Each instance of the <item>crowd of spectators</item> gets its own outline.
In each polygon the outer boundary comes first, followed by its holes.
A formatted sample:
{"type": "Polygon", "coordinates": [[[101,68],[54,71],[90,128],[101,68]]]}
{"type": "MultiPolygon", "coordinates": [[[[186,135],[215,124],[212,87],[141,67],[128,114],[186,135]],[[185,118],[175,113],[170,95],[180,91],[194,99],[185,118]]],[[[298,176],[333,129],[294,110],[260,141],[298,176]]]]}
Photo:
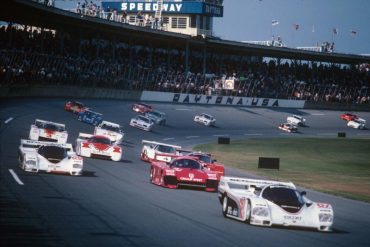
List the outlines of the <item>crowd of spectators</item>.
{"type": "Polygon", "coordinates": [[[203,61],[202,54],[195,51],[191,52],[189,58],[189,70],[185,69],[185,50],[172,50],[139,46],[131,46],[121,41],[114,41],[94,38],[80,37],[68,33],[17,25],[9,25],[0,27],[0,85],[19,85],[35,83],[58,85],[75,85],[93,87],[103,87],[138,90],[157,90],[161,91],[215,95],[224,95],[294,99],[301,99],[315,101],[358,103],[370,103],[370,73],[368,65],[352,66],[344,66],[321,63],[308,63],[289,61],[278,62],[272,59],[266,61],[244,57],[209,53],[207,59],[206,74],[203,73],[203,61]],[[234,90],[227,90],[223,88],[225,79],[234,79],[234,90]]]}

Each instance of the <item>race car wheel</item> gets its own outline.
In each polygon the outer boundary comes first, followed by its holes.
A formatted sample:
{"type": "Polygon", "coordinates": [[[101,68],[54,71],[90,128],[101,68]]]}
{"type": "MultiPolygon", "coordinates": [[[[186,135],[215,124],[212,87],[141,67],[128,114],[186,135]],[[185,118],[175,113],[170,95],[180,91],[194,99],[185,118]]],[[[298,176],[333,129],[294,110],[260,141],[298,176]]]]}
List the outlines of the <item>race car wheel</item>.
{"type": "Polygon", "coordinates": [[[226,217],[227,213],[228,205],[228,198],[226,195],[223,197],[222,204],[222,212],[224,217],[226,217]]]}
{"type": "Polygon", "coordinates": [[[150,170],[150,182],[153,183],[154,172],[154,168],[151,167],[150,170]]]}
{"type": "Polygon", "coordinates": [[[248,223],[250,223],[251,213],[252,209],[251,206],[251,202],[252,201],[248,200],[246,210],[246,218],[245,222],[248,223]]]}

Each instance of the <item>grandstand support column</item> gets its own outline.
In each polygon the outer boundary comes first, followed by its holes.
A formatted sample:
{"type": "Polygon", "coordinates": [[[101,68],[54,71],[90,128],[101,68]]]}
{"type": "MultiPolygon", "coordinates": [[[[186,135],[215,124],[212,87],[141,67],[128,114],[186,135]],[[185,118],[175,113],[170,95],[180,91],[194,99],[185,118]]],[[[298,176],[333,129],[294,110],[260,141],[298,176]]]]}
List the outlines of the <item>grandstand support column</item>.
{"type": "Polygon", "coordinates": [[[187,75],[189,71],[189,42],[187,39],[185,49],[185,74],[187,75]]]}
{"type": "Polygon", "coordinates": [[[207,47],[206,42],[203,47],[203,75],[207,73],[207,68],[206,70],[207,66],[207,47]]]}

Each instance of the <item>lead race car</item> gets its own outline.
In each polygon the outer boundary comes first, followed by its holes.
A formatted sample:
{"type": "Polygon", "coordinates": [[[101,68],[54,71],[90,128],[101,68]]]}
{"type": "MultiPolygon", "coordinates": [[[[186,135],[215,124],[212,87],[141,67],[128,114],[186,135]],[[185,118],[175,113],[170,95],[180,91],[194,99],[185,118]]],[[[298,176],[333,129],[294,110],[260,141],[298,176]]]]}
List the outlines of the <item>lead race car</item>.
{"type": "Polygon", "coordinates": [[[61,143],[67,143],[68,133],[65,128],[65,125],[63,124],[37,119],[36,119],[34,123],[31,126],[29,134],[29,138],[30,140],[43,141],[47,141],[61,143]]]}
{"type": "Polygon", "coordinates": [[[224,216],[249,223],[253,225],[266,226],[278,225],[281,226],[302,227],[313,228],[322,231],[330,231],[334,220],[334,214],[332,206],[327,203],[319,203],[309,200],[306,196],[306,192],[301,192],[297,191],[295,185],[290,182],[284,182],[265,180],[261,180],[232,177],[222,177],[219,184],[218,191],[219,200],[222,205],[222,212],[224,216]]]}
{"type": "Polygon", "coordinates": [[[366,122],[367,121],[361,118],[359,118],[357,119],[351,120],[347,122],[347,126],[350,127],[357,129],[365,129],[366,122]]]}
{"type": "Polygon", "coordinates": [[[108,158],[114,161],[120,161],[122,157],[122,151],[121,147],[111,142],[109,138],[105,136],[94,135],[82,133],[79,133],[78,139],[76,141],[76,154],[86,157],[108,158]]]}
{"type": "Polygon", "coordinates": [[[205,191],[211,192],[215,192],[217,189],[219,178],[218,174],[209,170],[205,169],[199,161],[193,157],[185,156],[172,159],[169,163],[157,161],[151,162],[150,175],[150,181],[154,184],[165,187],[174,189],[180,186],[200,187],[205,189],[205,191]]]}
{"type": "Polygon", "coordinates": [[[143,140],[142,141],[143,145],[141,153],[141,158],[142,160],[147,162],[158,161],[170,162],[172,159],[177,157],[182,156],[181,150],[181,146],[174,145],[163,143],[153,141],[143,140]]]}
{"type": "Polygon", "coordinates": [[[45,171],[51,173],[67,173],[71,175],[81,175],[83,170],[83,158],[77,155],[73,152],[73,148],[71,144],[66,143],[62,144],[38,141],[29,140],[21,139],[18,158],[19,164],[22,169],[28,172],[34,172],[45,171]]]}
{"type": "Polygon", "coordinates": [[[306,124],[306,119],[300,116],[296,115],[291,115],[293,116],[288,116],[287,119],[287,123],[292,124],[299,126],[305,126],[306,124]]]}
{"type": "Polygon", "coordinates": [[[123,128],[118,124],[106,121],[104,121],[94,128],[94,135],[103,135],[107,137],[113,142],[117,144],[121,144],[123,142],[124,134],[123,128]]]}
{"type": "Polygon", "coordinates": [[[212,116],[208,114],[204,113],[197,115],[194,117],[194,122],[196,122],[202,124],[206,126],[211,126],[215,125],[216,121],[216,119],[212,116]]]}

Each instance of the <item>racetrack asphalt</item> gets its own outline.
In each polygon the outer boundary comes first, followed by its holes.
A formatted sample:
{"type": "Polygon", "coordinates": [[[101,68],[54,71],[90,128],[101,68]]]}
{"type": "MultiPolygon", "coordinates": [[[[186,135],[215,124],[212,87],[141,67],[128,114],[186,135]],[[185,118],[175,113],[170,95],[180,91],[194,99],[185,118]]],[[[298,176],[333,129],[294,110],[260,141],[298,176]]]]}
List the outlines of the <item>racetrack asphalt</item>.
{"type": "MultiPolygon", "coordinates": [[[[153,185],[149,181],[149,164],[140,160],[141,143],[143,139],[175,144],[188,148],[199,143],[216,142],[219,136],[228,136],[232,139],[275,137],[300,137],[307,136],[336,138],[338,132],[345,132],[348,137],[370,138],[370,131],[350,129],[339,116],[342,112],[334,111],[270,108],[245,108],[214,106],[177,105],[157,103],[151,104],[157,109],[167,114],[167,126],[155,126],[152,133],[133,128],[128,125],[130,118],[137,114],[130,109],[133,102],[110,100],[82,100],[88,107],[103,114],[105,120],[122,124],[125,129],[124,156],[121,162],[97,159],[84,158],[84,175],[79,177],[41,173],[34,174],[25,172],[20,169],[17,162],[19,142],[21,138],[27,138],[31,124],[37,118],[66,124],[69,133],[68,142],[74,144],[79,132],[92,133],[94,127],[78,121],[76,115],[63,111],[64,99],[29,99],[2,100],[0,107],[0,214],[0,246],[177,246],[298,246],[303,247],[336,246],[370,246],[370,204],[338,197],[318,192],[307,190],[309,198],[315,201],[331,203],[334,209],[335,217],[333,232],[325,233],[310,230],[275,227],[269,228],[253,226],[223,217],[216,193],[210,193],[199,190],[183,189],[172,190],[153,185]],[[308,127],[299,128],[299,133],[284,133],[276,127],[291,113],[303,115],[307,120],[308,127]],[[206,127],[193,122],[194,115],[203,112],[216,116],[216,127],[206,127]],[[10,169],[18,176],[18,183],[9,170],[10,169]]],[[[226,166],[226,175],[249,177],[252,175],[226,166]]],[[[359,113],[360,116],[370,121],[370,113],[359,113]]]]}

